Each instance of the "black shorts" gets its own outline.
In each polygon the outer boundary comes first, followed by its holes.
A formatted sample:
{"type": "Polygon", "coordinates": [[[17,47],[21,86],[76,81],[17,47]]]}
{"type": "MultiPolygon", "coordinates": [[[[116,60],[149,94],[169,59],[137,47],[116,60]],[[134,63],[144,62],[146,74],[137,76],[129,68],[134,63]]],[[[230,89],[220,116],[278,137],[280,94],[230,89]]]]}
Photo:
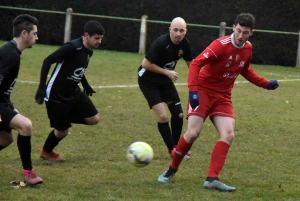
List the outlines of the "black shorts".
{"type": "Polygon", "coordinates": [[[62,103],[52,100],[46,101],[46,105],[49,121],[50,119],[50,126],[58,130],[63,130],[67,129],[71,127],[71,123],[84,124],[85,124],[85,118],[88,118],[96,115],[98,112],[96,108],[89,97],[86,94],[82,93],[76,99],[71,101],[67,103],[62,103]]]}
{"type": "Polygon", "coordinates": [[[12,129],[9,126],[10,123],[13,117],[18,114],[14,109],[13,105],[10,103],[0,103],[0,113],[2,121],[0,123],[0,133],[1,131],[5,131],[9,133],[10,133],[12,129]]]}
{"type": "Polygon", "coordinates": [[[153,82],[148,79],[144,79],[139,77],[138,80],[139,87],[146,99],[151,110],[154,105],[164,102],[166,103],[171,102],[180,102],[180,99],[176,88],[173,82],[153,82]]]}

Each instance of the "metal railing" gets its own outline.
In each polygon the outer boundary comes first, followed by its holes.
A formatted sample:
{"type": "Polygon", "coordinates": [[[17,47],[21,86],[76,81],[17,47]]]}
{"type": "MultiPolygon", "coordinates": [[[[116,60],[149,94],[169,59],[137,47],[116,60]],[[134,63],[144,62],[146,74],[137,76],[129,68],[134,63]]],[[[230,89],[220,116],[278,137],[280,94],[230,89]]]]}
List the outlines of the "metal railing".
{"type": "MultiPolygon", "coordinates": [[[[28,8],[13,7],[7,6],[1,6],[0,4],[0,8],[5,9],[20,10],[24,11],[41,12],[46,13],[61,14],[66,15],[65,27],[64,38],[64,42],[68,42],[71,38],[72,16],[78,16],[93,17],[111,19],[132,21],[141,22],[140,36],[139,49],[139,53],[143,54],[145,53],[146,43],[147,27],[147,23],[170,24],[170,22],[168,21],[149,20],[146,15],[142,16],[141,19],[110,16],[109,16],[79,13],[74,13],[72,8],[66,8],[66,12],[58,11],[44,10],[28,8]]],[[[299,35],[296,61],[296,67],[300,67],[300,32],[290,32],[270,30],[265,30],[255,29],[255,32],[259,32],[276,34],[299,35]]],[[[226,22],[221,22],[219,26],[211,25],[197,24],[187,23],[187,26],[219,29],[219,36],[224,36],[227,29],[231,31],[232,27],[226,27],[226,22]]]]}

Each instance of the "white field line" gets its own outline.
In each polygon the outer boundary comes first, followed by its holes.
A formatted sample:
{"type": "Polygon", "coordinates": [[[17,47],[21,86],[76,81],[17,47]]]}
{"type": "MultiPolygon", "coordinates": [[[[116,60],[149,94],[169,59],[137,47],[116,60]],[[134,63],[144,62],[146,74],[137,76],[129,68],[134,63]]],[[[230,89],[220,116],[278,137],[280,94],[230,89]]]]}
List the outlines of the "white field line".
{"type": "MultiPolygon", "coordinates": [[[[94,88],[98,88],[102,89],[109,88],[127,88],[138,87],[138,85],[136,84],[131,84],[127,85],[116,85],[100,86],[91,86],[94,88]]],[[[299,79],[290,79],[278,80],[279,84],[281,82],[287,82],[300,81],[300,77],[299,79]]],[[[34,81],[18,80],[17,82],[33,84],[39,84],[39,82],[34,81]]],[[[236,84],[249,83],[248,81],[237,81],[233,84],[236,84]]],[[[185,86],[188,84],[186,83],[175,83],[176,86],[185,86]]]]}

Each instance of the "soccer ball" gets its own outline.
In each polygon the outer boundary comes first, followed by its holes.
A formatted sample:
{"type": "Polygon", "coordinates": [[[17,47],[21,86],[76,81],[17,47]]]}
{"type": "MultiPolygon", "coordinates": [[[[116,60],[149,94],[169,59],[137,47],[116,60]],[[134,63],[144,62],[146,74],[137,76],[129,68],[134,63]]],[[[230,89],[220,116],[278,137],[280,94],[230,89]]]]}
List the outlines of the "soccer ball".
{"type": "Polygon", "coordinates": [[[134,142],[128,147],[127,152],[127,158],[129,162],[133,165],[137,167],[144,167],[146,166],[152,161],[153,157],[154,156],[152,147],[148,144],[144,142],[134,142]]]}

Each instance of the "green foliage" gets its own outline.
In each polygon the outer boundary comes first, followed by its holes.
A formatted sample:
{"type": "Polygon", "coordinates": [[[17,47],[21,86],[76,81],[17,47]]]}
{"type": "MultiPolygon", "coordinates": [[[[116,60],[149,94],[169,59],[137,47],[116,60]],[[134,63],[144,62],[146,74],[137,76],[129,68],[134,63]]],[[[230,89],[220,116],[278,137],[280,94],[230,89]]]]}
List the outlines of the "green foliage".
{"type": "MultiPolygon", "coordinates": [[[[45,105],[37,105],[34,101],[34,96],[38,85],[40,69],[44,58],[58,47],[56,46],[35,45],[32,49],[25,50],[22,55],[20,72],[18,81],[12,93],[12,99],[16,108],[24,115],[31,119],[34,127],[32,138],[32,156],[34,168],[44,180],[43,184],[36,187],[17,189],[11,188],[9,182],[21,178],[21,164],[17,148],[16,142],[0,152],[1,179],[0,184],[0,200],[39,200],[43,201],[50,200],[74,201],[79,200],[131,201],[150,200],[205,200],[209,201],[226,200],[250,200],[254,201],[289,200],[298,200],[300,188],[299,164],[300,150],[299,135],[300,107],[299,102],[300,72],[299,68],[287,68],[276,66],[253,65],[254,70],[267,79],[279,79],[280,87],[274,91],[268,91],[245,82],[243,78],[239,77],[233,91],[233,101],[236,117],[235,139],[227,158],[225,166],[220,175],[223,181],[238,188],[235,193],[223,193],[205,190],[202,187],[209,165],[211,151],[218,137],[214,127],[210,121],[206,121],[201,136],[194,144],[190,161],[182,162],[178,172],[171,183],[163,184],[157,182],[157,177],[167,168],[171,161],[166,148],[157,130],[155,118],[138,87],[125,87],[107,88],[116,85],[137,85],[137,69],[143,59],[143,55],[112,51],[96,50],[90,61],[90,65],[86,73],[86,77],[97,93],[93,95],[92,99],[99,111],[102,121],[96,126],[73,125],[67,138],[61,141],[55,151],[68,160],[64,163],[49,163],[39,158],[39,151],[51,129],[47,117],[45,105]],[[154,151],[154,158],[151,164],[143,168],[136,168],[128,163],[126,157],[126,149],[134,141],[144,141],[150,144],[154,151]]],[[[176,68],[180,76],[177,83],[185,83],[187,78],[187,69],[185,64],[181,59],[176,68]]],[[[183,85],[177,86],[184,108],[187,102],[187,86],[183,85]]],[[[185,119],[183,133],[187,123],[185,119]]]]}
{"type": "MultiPolygon", "coordinates": [[[[66,1],[47,1],[33,0],[29,1],[19,0],[2,0],[0,5],[19,7],[65,12],[67,8],[72,8],[74,13],[99,15],[140,19],[143,15],[147,15],[149,20],[165,21],[170,22],[175,17],[179,16],[184,18],[187,23],[219,26],[221,22],[226,22],[227,27],[232,27],[237,15],[242,12],[250,12],[256,17],[256,24],[255,29],[291,32],[299,32],[300,11],[299,13],[300,1],[292,0],[271,0],[263,1],[229,0],[223,1],[215,0],[187,1],[172,1],[168,0],[162,1],[136,1],[128,0],[124,1],[116,0],[89,0],[88,2],[80,0],[66,1]]],[[[299,39],[298,35],[288,35],[256,32],[249,40],[254,44],[253,63],[260,64],[291,66],[295,66],[296,61],[298,41],[299,39]]],[[[138,52],[139,48],[140,22],[102,18],[98,19],[107,31],[100,49],[130,52],[138,52]]],[[[62,45],[64,38],[65,15],[61,14],[53,14],[37,12],[29,12],[25,12],[36,16],[39,20],[39,43],[43,44],[58,45],[62,45]]],[[[219,36],[219,29],[212,28],[194,27],[189,26],[187,36],[191,43],[193,52],[196,57],[207,45],[219,36]]],[[[14,17],[19,14],[23,13],[26,11],[5,9],[1,8],[0,17],[3,21],[0,25],[0,40],[11,40],[12,32],[11,23],[14,17]]],[[[169,24],[148,23],[147,28],[147,40],[146,45],[148,49],[152,41],[156,39],[160,34],[168,33],[169,24]]],[[[72,38],[78,37],[82,35],[84,24],[88,21],[97,17],[87,17],[74,15],[72,21],[72,38]]],[[[227,34],[232,33],[228,29],[227,34]]]]}

